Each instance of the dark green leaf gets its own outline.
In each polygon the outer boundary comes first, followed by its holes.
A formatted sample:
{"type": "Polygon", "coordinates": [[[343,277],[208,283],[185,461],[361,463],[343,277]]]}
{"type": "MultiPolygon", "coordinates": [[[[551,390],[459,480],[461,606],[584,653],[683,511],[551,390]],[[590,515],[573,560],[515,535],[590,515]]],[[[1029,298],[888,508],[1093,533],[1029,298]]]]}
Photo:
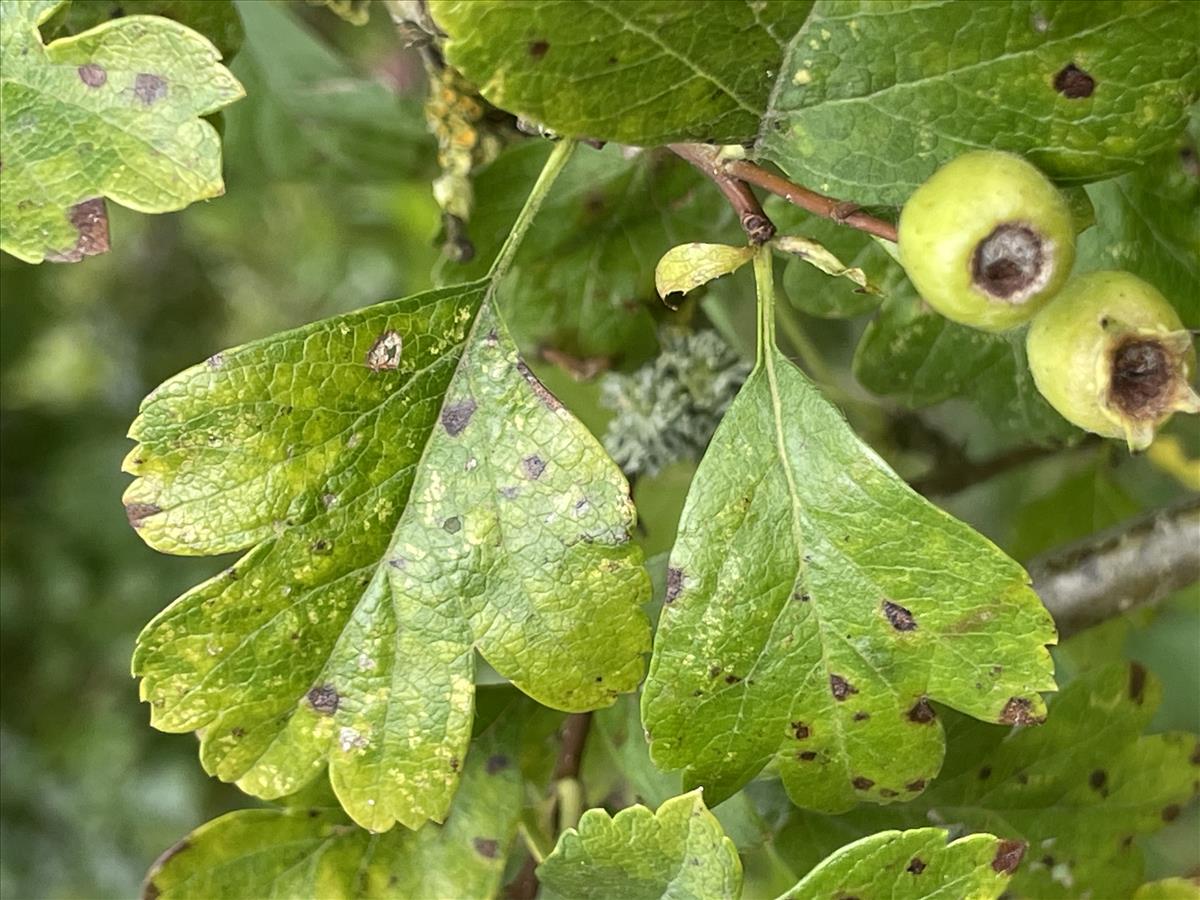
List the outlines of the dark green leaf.
{"type": "Polygon", "coordinates": [[[802,24],[812,3],[805,0],[754,2],[650,0],[630,4],[619,0],[527,0],[518,4],[481,0],[431,0],[430,11],[449,36],[445,49],[448,61],[481,86],[482,95],[497,106],[536,121],[560,133],[648,146],[688,140],[728,143],[750,140],[756,135],[787,41],[802,24]]]}
{"type": "Polygon", "coordinates": [[[1036,389],[1026,360],[1023,331],[992,335],[949,321],[925,305],[905,283],[884,302],[878,315],[867,326],[855,354],[854,371],[860,383],[877,394],[895,397],[911,407],[925,407],[959,395],[975,402],[996,428],[1006,435],[1034,443],[1056,443],[1074,438],[1080,433],[1053,410],[1036,389]]]}
{"type": "Polygon", "coordinates": [[[1200,19],[1182,2],[1055,3],[1042,1],[1001,3],[915,2],[880,3],[875,0],[818,0],[802,30],[792,38],[765,117],[758,150],[803,184],[862,203],[900,203],[941,164],[972,147],[992,147],[1023,154],[1057,180],[1081,182],[1108,177],[1136,167],[1144,157],[1168,144],[1186,121],[1187,109],[1200,85],[1200,19]]]}
{"type": "MultiPolygon", "coordinates": [[[[628,161],[615,146],[599,152],[584,149],[575,155],[526,240],[526,250],[501,298],[502,310],[521,347],[531,353],[550,347],[583,361],[601,357],[607,365],[641,360],[655,350],[654,324],[650,309],[662,306],[653,289],[656,262],[670,246],[688,240],[730,237],[740,233],[725,201],[692,168],[668,155],[644,153],[628,161]]],[[[550,149],[543,144],[531,143],[511,149],[480,175],[475,186],[477,209],[468,229],[478,255],[466,270],[450,267],[448,273],[482,273],[499,247],[519,209],[526,188],[536,176],[550,149]]]]}

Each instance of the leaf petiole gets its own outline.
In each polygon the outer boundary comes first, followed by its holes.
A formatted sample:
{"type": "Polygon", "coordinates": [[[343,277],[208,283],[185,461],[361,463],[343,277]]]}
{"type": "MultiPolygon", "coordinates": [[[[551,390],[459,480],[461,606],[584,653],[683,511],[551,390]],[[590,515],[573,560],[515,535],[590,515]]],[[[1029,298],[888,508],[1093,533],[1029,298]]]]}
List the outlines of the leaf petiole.
{"type": "Polygon", "coordinates": [[[576,141],[572,139],[563,139],[556,144],[545,164],[488,272],[488,278],[495,282],[504,276],[510,266],[523,239],[553,184],[570,158],[576,146],[576,141]]]}

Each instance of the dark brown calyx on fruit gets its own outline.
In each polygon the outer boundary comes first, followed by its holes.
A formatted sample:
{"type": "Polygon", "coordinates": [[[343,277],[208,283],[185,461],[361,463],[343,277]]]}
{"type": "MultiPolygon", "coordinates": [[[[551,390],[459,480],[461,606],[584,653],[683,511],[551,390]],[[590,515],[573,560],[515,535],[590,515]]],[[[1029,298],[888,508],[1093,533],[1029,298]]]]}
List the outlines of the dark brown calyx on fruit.
{"type": "Polygon", "coordinates": [[[972,280],[975,287],[986,295],[998,301],[1014,304],[1023,303],[1047,284],[1052,267],[1052,249],[1036,230],[1024,223],[1002,223],[977,244],[971,262],[972,280]]]}
{"type": "Polygon", "coordinates": [[[1113,351],[1109,393],[1109,403],[1126,416],[1137,419],[1157,419],[1172,408],[1180,366],[1174,355],[1160,342],[1151,338],[1134,337],[1121,342],[1113,351]]]}

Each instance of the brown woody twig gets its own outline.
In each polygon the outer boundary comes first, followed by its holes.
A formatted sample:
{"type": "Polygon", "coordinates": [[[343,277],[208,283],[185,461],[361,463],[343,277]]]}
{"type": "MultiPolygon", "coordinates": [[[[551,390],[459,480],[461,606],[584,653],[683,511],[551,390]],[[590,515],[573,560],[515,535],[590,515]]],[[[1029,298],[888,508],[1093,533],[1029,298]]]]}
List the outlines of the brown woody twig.
{"type": "Polygon", "coordinates": [[[733,159],[722,163],[724,172],[742,181],[762,188],[813,214],[820,216],[893,242],[897,241],[896,225],[864,212],[855,204],[829,197],[795,184],[784,177],[772,173],[750,161],[742,159],[733,159]]]}
{"type": "Polygon", "coordinates": [[[772,238],[776,231],[775,226],[766,215],[756,196],[744,182],[726,172],[719,158],[717,149],[707,145],[678,143],[668,145],[668,149],[690,163],[713,182],[726,198],[739,217],[739,222],[752,245],[759,246],[772,238]]]}

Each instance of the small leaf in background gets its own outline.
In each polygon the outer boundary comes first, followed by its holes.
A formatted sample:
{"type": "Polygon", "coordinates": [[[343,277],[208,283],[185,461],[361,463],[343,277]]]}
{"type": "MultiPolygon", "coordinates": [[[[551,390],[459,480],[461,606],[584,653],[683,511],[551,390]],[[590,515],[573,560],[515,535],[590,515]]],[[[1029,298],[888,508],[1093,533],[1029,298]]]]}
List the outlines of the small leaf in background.
{"type": "Polygon", "coordinates": [[[703,243],[688,243],[671,248],[660,260],[655,270],[655,284],[659,296],[665,300],[670,294],[684,294],[715,279],[734,272],[752,259],[756,251],[754,247],[703,243]]]}
{"type": "Polygon", "coordinates": [[[849,267],[844,264],[830,251],[819,242],[810,238],[796,235],[784,235],[775,239],[774,245],[778,250],[796,257],[827,275],[846,278],[858,286],[863,293],[870,295],[880,295],[880,289],[868,279],[863,269],[856,267],[849,267]]]}
{"type": "MultiPolygon", "coordinates": [[[[672,245],[701,236],[734,239],[742,233],[727,204],[696,170],[667,152],[644,152],[628,160],[615,145],[599,151],[584,149],[574,155],[525,240],[527,249],[507,280],[500,299],[506,322],[525,353],[542,353],[548,360],[560,353],[601,369],[640,363],[656,350],[653,313],[663,309],[654,292],[654,269],[659,259],[672,245]]],[[[522,191],[540,169],[550,149],[544,142],[528,142],[508,149],[475,180],[476,207],[468,232],[478,253],[468,266],[446,266],[445,277],[482,275],[502,242],[524,199],[522,191]]]]}
{"type": "Polygon", "coordinates": [[[653,757],[661,768],[685,768],[685,785],[703,785],[711,803],[727,798],[773,761],[793,802],[804,807],[841,812],[864,800],[887,803],[918,795],[940,769],[945,742],[932,702],[941,702],[988,721],[1027,724],[1040,721],[1045,706],[1038,692],[1055,689],[1047,644],[1055,642],[1054,624],[1030,588],[1024,570],[981,536],[915,494],[854,434],[839,413],[781,353],[774,349],[751,375],[720,424],[692,483],[668,569],[668,587],[641,706],[653,757]]]}
{"type": "Polygon", "coordinates": [[[757,133],[771,87],[783,58],[785,44],[807,17],[811,2],[728,3],[723,0],[649,0],[635,4],[612,0],[538,0],[512,4],[471,0],[431,0],[429,12],[450,37],[445,46],[446,60],[476,82],[489,102],[564,134],[648,146],[690,140],[727,144],[751,139],[757,133]]]}
{"type": "Polygon", "coordinates": [[[740,894],[742,873],[737,851],[714,816],[707,810],[699,790],[665,801],[655,813],[643,806],[632,806],[612,816],[600,809],[587,810],[576,828],[562,833],[554,850],[537,869],[538,878],[551,897],[638,900],[657,900],[664,897],[737,898],[740,894]]]}
{"type": "Polygon", "coordinates": [[[951,736],[944,772],[926,793],[911,803],[879,809],[861,809],[835,819],[798,810],[777,837],[776,845],[785,860],[799,871],[812,866],[854,832],[866,836],[882,828],[905,828],[931,821],[1028,843],[1027,857],[1011,887],[1012,896],[1037,900],[1082,897],[1126,897],[1143,879],[1143,861],[1136,837],[1158,831],[1177,819],[1195,794],[1197,735],[1180,732],[1143,735],[1163,695],[1158,680],[1137,663],[1107,666],[1081,675],[1053,699],[1046,723],[1038,728],[1006,731],[957,717],[948,726],[951,736]]]}
{"type": "Polygon", "coordinates": [[[221,353],[168,381],[148,397],[129,433],[139,442],[126,461],[136,479],[125,495],[128,519],[152,547],[194,556],[252,549],[227,571],[183,596],[145,627],[133,659],[156,728],[171,731],[203,730],[201,757],[207,771],[267,799],[292,793],[319,774],[327,760],[336,795],[356,822],[375,831],[444,818],[457,785],[471,729],[476,651],[525,693],[560,710],[603,707],[639,683],[649,636],[642,604],[650,587],[630,534],[635,518],[626,483],[599,445],[530,372],[491,307],[496,281],[488,279],[368,307],[221,353]]]}
{"type": "MultiPolygon", "coordinates": [[[[781,231],[816,242],[849,268],[861,271],[866,280],[878,288],[884,298],[905,283],[904,271],[887,250],[894,245],[828,219],[806,213],[777,198],[768,198],[764,208],[781,231]]],[[[784,294],[793,306],[811,315],[823,318],[847,318],[859,316],[878,308],[882,297],[866,292],[851,281],[833,278],[806,260],[792,257],[786,264],[781,281],[784,294]]]]}
{"type": "Polygon", "coordinates": [[[487,735],[475,742],[464,771],[462,785],[444,825],[429,823],[414,833],[399,828],[381,836],[356,827],[336,806],[251,809],[232,812],[201,826],[161,856],[147,876],[142,896],[159,900],[209,900],[214,897],[413,898],[453,897],[457,900],[483,900],[497,895],[520,815],[522,790],[514,742],[487,735]]]}
{"type": "Polygon", "coordinates": [[[142,212],[168,212],[223,193],[220,140],[214,127],[201,119],[243,96],[242,86],[219,62],[220,54],[205,37],[170,19],[141,16],[114,19],[83,33],[43,44],[37,27],[58,9],[62,0],[6,1],[0,7],[0,44],[3,48],[1,138],[5,150],[0,182],[5,207],[0,222],[0,248],[25,261],[77,261],[109,249],[108,223],[104,197],[142,212]]]}
{"type": "Polygon", "coordinates": [[[1093,464],[1066,478],[1048,493],[1023,505],[1012,522],[1012,538],[1006,545],[1014,557],[1026,561],[1036,555],[1114,526],[1137,515],[1142,509],[1115,480],[1106,465],[1093,464]]]}
{"type": "Polygon", "coordinates": [[[972,834],[948,843],[948,832],[939,828],[923,828],[907,831],[880,832],[841,848],[819,864],[779,900],[825,900],[836,897],[853,897],[859,900],[918,900],[922,898],[961,898],[965,900],[994,900],[1007,890],[1011,878],[1021,862],[1026,847],[1022,842],[1000,839],[989,834],[972,834]]]}
{"type": "Polygon", "coordinates": [[[1091,181],[1136,168],[1143,157],[1168,144],[1186,121],[1188,107],[1200,82],[1200,22],[1184,2],[1091,4],[1028,2],[981,4],[901,2],[881,10],[872,0],[818,0],[802,30],[792,40],[762,127],[758,150],[801,183],[861,203],[899,204],[939,166],[968,149],[987,146],[1023,154],[1058,181],[1091,181]]]}
{"type": "Polygon", "coordinates": [[[927,307],[906,285],[887,298],[862,335],[854,356],[854,373],[860,383],[874,393],[897,398],[910,407],[921,408],[959,396],[974,402],[988,419],[1002,434],[1028,443],[1052,444],[1075,440],[1081,433],[1055,412],[1036,389],[1026,360],[1023,331],[989,334],[954,323],[927,307]]]}

